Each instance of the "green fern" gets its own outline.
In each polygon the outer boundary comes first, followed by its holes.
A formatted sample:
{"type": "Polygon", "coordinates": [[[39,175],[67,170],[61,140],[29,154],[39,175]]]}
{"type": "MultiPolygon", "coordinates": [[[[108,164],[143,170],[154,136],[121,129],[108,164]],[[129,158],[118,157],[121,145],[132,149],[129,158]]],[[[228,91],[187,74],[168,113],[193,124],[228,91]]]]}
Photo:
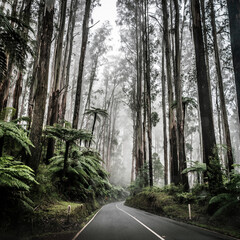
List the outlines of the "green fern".
{"type": "Polygon", "coordinates": [[[26,153],[30,155],[31,154],[30,150],[30,146],[33,147],[35,147],[34,146],[28,137],[26,133],[23,129],[12,122],[8,122],[2,121],[0,119],[0,138],[4,137],[4,139],[6,150],[8,150],[7,147],[8,142],[17,144],[19,146],[24,149],[25,149],[26,153]]]}
{"type": "Polygon", "coordinates": [[[6,156],[4,157],[0,157],[0,188],[1,194],[0,203],[3,208],[3,212],[8,212],[17,207],[19,211],[19,209],[32,209],[33,203],[31,199],[26,194],[29,193],[32,186],[39,183],[35,180],[34,172],[31,168],[25,165],[21,162],[16,160],[10,156],[6,156]]]}

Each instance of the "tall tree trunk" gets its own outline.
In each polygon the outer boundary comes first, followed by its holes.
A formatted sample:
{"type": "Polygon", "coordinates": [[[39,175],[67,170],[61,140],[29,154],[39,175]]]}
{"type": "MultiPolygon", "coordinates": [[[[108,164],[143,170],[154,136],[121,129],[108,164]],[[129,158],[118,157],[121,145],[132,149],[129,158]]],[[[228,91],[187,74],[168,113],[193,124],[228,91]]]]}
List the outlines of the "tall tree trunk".
{"type": "Polygon", "coordinates": [[[168,17],[167,2],[166,0],[162,0],[163,22],[163,29],[165,48],[166,59],[167,75],[168,94],[169,116],[169,131],[170,153],[170,164],[171,182],[175,184],[178,184],[178,159],[177,152],[176,133],[176,129],[173,110],[172,111],[173,97],[172,77],[171,68],[171,50],[169,36],[168,17]]]}
{"type": "MultiPolygon", "coordinates": [[[[52,126],[58,122],[59,104],[59,103],[61,91],[60,86],[61,88],[61,81],[64,79],[61,79],[61,67],[62,55],[63,41],[65,24],[66,16],[67,0],[62,0],[61,3],[59,22],[59,31],[56,44],[55,54],[54,58],[53,77],[53,83],[49,100],[49,110],[48,119],[47,121],[51,127],[52,126]]],[[[49,160],[49,159],[53,157],[54,153],[55,143],[55,141],[52,137],[48,140],[46,160],[48,164],[49,160]]]]}
{"type": "MultiPolygon", "coordinates": [[[[34,105],[36,93],[38,85],[37,77],[38,65],[38,61],[36,60],[33,65],[33,71],[31,80],[29,100],[28,101],[28,115],[30,119],[28,130],[29,130],[31,125],[34,105]]],[[[40,44],[42,28],[43,15],[44,11],[44,0],[40,0],[38,12],[38,29],[36,41],[36,59],[39,59],[40,55],[40,44]]]]}
{"type": "Polygon", "coordinates": [[[42,131],[47,94],[48,82],[49,65],[51,44],[52,41],[53,25],[54,7],[55,1],[50,0],[46,0],[44,6],[44,10],[42,22],[40,44],[39,48],[40,50],[39,58],[37,68],[37,73],[36,75],[38,83],[38,87],[36,92],[35,105],[33,114],[32,129],[31,127],[30,139],[35,147],[31,147],[31,160],[28,164],[33,170],[37,171],[40,161],[41,149],[42,131]]]}
{"type": "Polygon", "coordinates": [[[213,119],[212,112],[211,107],[212,109],[209,93],[209,89],[210,87],[208,82],[204,50],[204,46],[202,32],[202,27],[200,13],[200,7],[199,0],[193,0],[191,4],[192,11],[193,25],[193,33],[195,49],[197,74],[198,93],[200,109],[201,122],[202,130],[203,150],[203,154],[207,167],[208,176],[209,188],[211,192],[217,191],[218,189],[222,187],[222,176],[220,167],[219,163],[218,154],[213,152],[216,145],[216,141],[215,137],[213,119]]]}
{"type": "MultiPolygon", "coordinates": [[[[223,142],[222,139],[222,131],[221,116],[221,110],[219,104],[218,86],[216,85],[216,105],[217,115],[218,123],[219,139],[219,143],[222,147],[223,142]]],[[[221,157],[219,157],[223,159],[224,157],[222,151],[221,152],[221,157]]]]}
{"type": "Polygon", "coordinates": [[[179,167],[181,182],[184,186],[187,191],[189,189],[188,180],[187,174],[182,174],[182,171],[187,167],[186,160],[185,150],[184,133],[184,120],[183,115],[182,94],[182,83],[180,71],[180,47],[179,26],[179,7],[178,0],[174,0],[175,14],[175,62],[174,60],[175,68],[174,67],[175,71],[174,77],[175,83],[175,91],[177,106],[177,130],[178,138],[177,136],[178,144],[178,151],[179,163],[179,167]]]}
{"type": "Polygon", "coordinates": [[[221,67],[219,52],[217,36],[216,24],[215,19],[215,12],[214,7],[213,0],[210,0],[211,12],[211,19],[212,31],[214,48],[215,58],[215,62],[217,74],[217,76],[219,88],[220,99],[222,116],[223,118],[223,122],[227,148],[228,166],[228,172],[230,173],[233,168],[233,157],[231,140],[230,133],[229,125],[228,121],[226,105],[224,93],[223,81],[221,67]]]}
{"type": "Polygon", "coordinates": [[[234,71],[235,75],[235,79],[237,96],[238,113],[239,121],[240,119],[240,1],[238,0],[227,0],[229,16],[230,26],[231,46],[232,50],[233,62],[234,71]]]}
{"type": "Polygon", "coordinates": [[[143,155],[143,140],[142,119],[142,51],[141,46],[139,43],[140,38],[141,40],[140,27],[140,21],[141,17],[139,13],[139,9],[138,2],[137,0],[135,2],[135,6],[136,32],[136,52],[137,50],[136,63],[137,82],[136,105],[136,177],[141,175],[141,170],[143,166],[143,160],[144,162],[143,155]]]}
{"type": "Polygon", "coordinates": [[[153,184],[153,176],[152,155],[152,128],[151,107],[151,79],[150,75],[151,71],[150,66],[150,56],[149,27],[148,5],[148,0],[144,0],[144,32],[143,34],[144,40],[143,44],[145,45],[144,50],[144,70],[145,74],[144,79],[145,77],[146,90],[145,95],[146,93],[146,104],[147,122],[147,126],[148,146],[148,150],[149,170],[149,184],[152,188],[153,184]]]}
{"type": "Polygon", "coordinates": [[[63,122],[65,118],[66,109],[66,105],[68,89],[70,76],[71,59],[73,46],[73,41],[74,37],[73,35],[75,27],[76,17],[77,5],[78,1],[76,0],[72,0],[71,5],[69,20],[68,29],[66,38],[67,40],[67,44],[65,52],[64,62],[63,66],[62,79],[66,80],[65,81],[65,86],[63,94],[59,112],[60,112],[60,116],[61,122],[63,122]],[[69,44],[69,48],[68,46],[69,44]]]}
{"type": "Polygon", "coordinates": [[[210,73],[209,58],[208,47],[208,43],[207,32],[208,32],[206,24],[206,20],[205,0],[200,0],[201,10],[202,21],[203,29],[204,48],[205,52],[205,58],[206,64],[207,76],[209,87],[210,85],[209,92],[209,97],[211,102],[211,106],[213,106],[212,101],[212,95],[210,79],[210,73]]]}
{"type": "Polygon", "coordinates": [[[80,56],[78,73],[77,86],[75,103],[72,126],[77,129],[78,127],[79,118],[80,106],[81,97],[82,85],[83,74],[85,57],[86,50],[88,38],[89,28],[88,26],[89,22],[91,6],[91,0],[86,0],[85,13],[83,21],[82,32],[82,41],[81,52],[80,56]]]}
{"type": "Polygon", "coordinates": [[[164,65],[165,59],[164,57],[165,53],[164,40],[163,38],[162,55],[162,107],[163,125],[163,137],[164,155],[164,184],[167,185],[168,183],[168,150],[167,135],[167,131],[166,114],[166,102],[165,98],[166,92],[166,86],[165,67],[165,63],[164,65]]]}

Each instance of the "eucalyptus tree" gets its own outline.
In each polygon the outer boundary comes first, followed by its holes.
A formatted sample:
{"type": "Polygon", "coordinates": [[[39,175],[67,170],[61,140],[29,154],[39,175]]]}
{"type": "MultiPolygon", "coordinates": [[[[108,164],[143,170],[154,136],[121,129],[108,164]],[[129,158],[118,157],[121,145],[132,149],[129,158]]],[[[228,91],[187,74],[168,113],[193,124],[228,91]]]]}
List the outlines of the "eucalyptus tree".
{"type": "Polygon", "coordinates": [[[220,98],[221,110],[222,114],[225,137],[227,147],[228,165],[228,172],[230,173],[233,168],[233,156],[231,140],[227,113],[225,97],[223,83],[223,79],[221,66],[219,53],[219,49],[217,36],[217,32],[215,16],[215,12],[213,0],[210,0],[211,16],[212,33],[213,39],[214,53],[215,59],[215,63],[217,75],[220,98]]]}
{"type": "Polygon", "coordinates": [[[222,186],[222,176],[218,156],[218,152],[214,153],[214,149],[216,148],[216,142],[214,128],[212,112],[211,108],[212,108],[210,99],[209,88],[210,88],[207,77],[206,63],[205,58],[204,49],[204,45],[202,31],[202,26],[200,14],[200,7],[199,0],[193,0],[191,4],[192,15],[193,27],[193,32],[195,51],[196,58],[197,80],[199,101],[202,131],[203,151],[204,162],[206,163],[208,176],[209,188],[211,192],[219,190],[222,186]]]}
{"type": "Polygon", "coordinates": [[[81,96],[82,86],[83,74],[85,57],[88,40],[89,30],[89,24],[91,9],[92,0],[86,0],[85,5],[85,12],[82,27],[82,35],[81,52],[80,57],[78,70],[77,85],[76,95],[74,108],[73,119],[72,124],[73,128],[78,128],[79,116],[80,106],[81,96]]]}
{"type": "Polygon", "coordinates": [[[55,1],[49,0],[45,0],[44,5],[42,16],[41,29],[39,48],[40,51],[39,58],[35,60],[38,62],[37,68],[37,72],[36,76],[38,83],[38,87],[36,91],[35,101],[31,131],[30,135],[30,139],[36,148],[31,147],[31,151],[32,155],[30,160],[28,163],[33,170],[37,171],[40,161],[42,132],[44,117],[46,103],[48,83],[48,78],[50,55],[50,51],[52,40],[54,11],[55,1]]]}
{"type": "Polygon", "coordinates": [[[117,7],[119,18],[118,23],[123,29],[121,32],[121,39],[125,46],[124,49],[126,52],[127,60],[130,64],[134,72],[133,78],[137,80],[133,84],[135,91],[134,95],[130,96],[135,98],[131,101],[133,102],[132,109],[136,112],[133,115],[133,121],[135,126],[134,133],[135,142],[134,147],[135,162],[136,176],[139,176],[144,163],[144,157],[143,134],[143,123],[142,114],[143,110],[142,103],[142,95],[143,91],[142,86],[142,78],[143,80],[142,71],[142,65],[143,53],[141,43],[142,39],[142,35],[141,31],[142,27],[141,22],[141,9],[139,1],[125,1],[117,0],[117,7]],[[128,26],[124,29],[124,25],[128,26]]]}
{"type": "Polygon", "coordinates": [[[67,0],[62,0],[61,3],[59,12],[59,16],[58,31],[55,47],[53,59],[53,66],[52,73],[53,71],[52,83],[50,91],[48,115],[47,120],[47,124],[52,126],[55,122],[56,124],[58,120],[59,105],[59,101],[61,92],[61,85],[62,87],[61,80],[62,82],[61,73],[61,67],[63,47],[63,42],[65,26],[66,18],[67,4],[67,0]]]}
{"type": "Polygon", "coordinates": [[[231,46],[232,50],[233,62],[234,71],[235,75],[235,79],[237,95],[238,111],[239,119],[240,121],[240,16],[240,2],[237,0],[227,0],[229,16],[230,28],[231,46]]]}
{"type": "Polygon", "coordinates": [[[165,56],[164,52],[165,52],[164,40],[163,39],[162,54],[162,74],[161,78],[162,88],[162,108],[163,126],[163,136],[164,154],[164,184],[167,185],[168,183],[168,151],[167,134],[167,130],[166,111],[166,101],[165,97],[166,93],[166,84],[165,65],[165,56]]]}
{"type": "Polygon", "coordinates": [[[171,182],[175,183],[176,185],[178,182],[178,164],[177,160],[178,158],[177,154],[176,135],[176,126],[174,113],[171,107],[173,103],[173,92],[172,79],[171,58],[171,48],[169,34],[169,17],[167,5],[167,1],[166,0],[162,0],[163,23],[163,32],[165,48],[167,74],[166,72],[167,79],[168,95],[169,113],[168,112],[169,119],[169,130],[170,152],[170,166],[171,182]]]}
{"type": "Polygon", "coordinates": [[[96,30],[92,39],[90,47],[89,46],[90,62],[87,68],[91,68],[89,79],[89,84],[86,103],[85,104],[85,109],[89,109],[91,104],[91,97],[94,85],[94,81],[96,80],[97,71],[99,66],[100,66],[102,61],[104,61],[104,56],[111,47],[107,44],[107,41],[110,35],[112,29],[108,21],[107,21],[103,23],[101,27],[96,30]]]}
{"type": "Polygon", "coordinates": [[[62,67],[62,71],[61,76],[62,80],[62,84],[64,88],[61,101],[60,103],[59,114],[60,122],[63,122],[65,118],[66,108],[67,102],[67,94],[69,89],[70,73],[71,64],[73,48],[74,36],[74,31],[76,23],[76,15],[78,8],[78,0],[71,0],[70,10],[68,22],[67,32],[66,37],[66,41],[64,57],[62,67]]]}
{"type": "MultiPolygon", "coordinates": [[[[53,67],[52,71],[53,73],[52,84],[50,92],[48,111],[47,122],[48,125],[52,126],[53,124],[58,122],[59,114],[60,95],[62,91],[61,87],[62,87],[61,81],[63,81],[63,79],[61,79],[61,69],[62,55],[63,41],[65,26],[66,17],[67,5],[67,0],[62,0],[61,3],[59,14],[59,21],[57,38],[55,46],[55,50],[53,60],[53,67]]],[[[46,155],[47,160],[51,158],[53,156],[54,152],[54,145],[55,143],[53,139],[49,139],[47,149],[47,157],[46,155]]]]}
{"type": "Polygon", "coordinates": [[[188,179],[186,175],[182,175],[181,173],[186,167],[185,141],[184,134],[184,126],[183,122],[184,122],[182,98],[182,82],[180,69],[181,65],[180,46],[180,25],[179,23],[180,19],[179,4],[178,0],[174,0],[175,14],[175,52],[174,71],[175,93],[177,104],[177,137],[179,167],[181,183],[186,187],[184,188],[188,189],[189,188],[188,181],[188,179]]]}

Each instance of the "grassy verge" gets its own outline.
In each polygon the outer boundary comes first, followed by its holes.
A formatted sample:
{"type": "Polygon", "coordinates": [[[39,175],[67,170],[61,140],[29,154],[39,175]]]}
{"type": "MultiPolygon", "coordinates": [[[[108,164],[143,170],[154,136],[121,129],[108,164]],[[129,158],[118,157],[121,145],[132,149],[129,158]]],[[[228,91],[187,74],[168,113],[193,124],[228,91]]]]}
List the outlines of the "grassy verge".
{"type": "Polygon", "coordinates": [[[65,239],[68,237],[73,237],[76,233],[100,206],[97,202],[87,203],[77,203],[61,201],[50,205],[50,206],[41,207],[35,211],[32,221],[32,230],[34,237],[32,238],[33,240],[50,239],[65,239]],[[68,206],[71,206],[71,210],[68,216],[68,206]]]}

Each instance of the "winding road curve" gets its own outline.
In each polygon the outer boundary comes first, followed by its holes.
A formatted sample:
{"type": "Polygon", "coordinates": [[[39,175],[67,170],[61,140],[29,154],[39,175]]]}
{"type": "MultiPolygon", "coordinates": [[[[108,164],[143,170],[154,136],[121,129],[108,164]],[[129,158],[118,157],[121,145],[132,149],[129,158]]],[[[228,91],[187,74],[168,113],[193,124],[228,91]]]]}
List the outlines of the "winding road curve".
{"type": "Polygon", "coordinates": [[[72,240],[160,240],[230,240],[235,239],[206,230],[188,224],[182,223],[143,211],[125,206],[120,202],[118,203],[113,203],[105,205],[94,217],[72,240]]]}

